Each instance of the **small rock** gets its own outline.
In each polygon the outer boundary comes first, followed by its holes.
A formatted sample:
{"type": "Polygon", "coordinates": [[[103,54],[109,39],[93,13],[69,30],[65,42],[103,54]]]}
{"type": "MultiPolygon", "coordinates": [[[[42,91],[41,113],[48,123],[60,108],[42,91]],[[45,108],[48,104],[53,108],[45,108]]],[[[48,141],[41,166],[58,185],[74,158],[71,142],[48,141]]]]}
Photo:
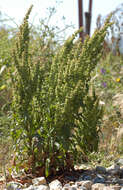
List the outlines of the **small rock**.
{"type": "Polygon", "coordinates": [[[53,181],[49,184],[50,190],[61,190],[62,189],[62,185],[60,181],[59,180],[55,180],[53,181]]]}
{"type": "Polygon", "coordinates": [[[82,187],[86,188],[87,190],[91,189],[91,187],[93,183],[92,181],[89,180],[85,181],[78,181],[75,183],[77,186],[79,190],[81,188],[82,190],[82,187]]]}
{"type": "Polygon", "coordinates": [[[81,186],[76,190],[87,190],[85,187],[81,186]]]}
{"type": "Polygon", "coordinates": [[[7,190],[21,190],[23,186],[23,185],[17,182],[12,181],[11,183],[10,181],[7,185],[7,190]]]}
{"type": "Polygon", "coordinates": [[[69,190],[71,188],[69,187],[63,187],[62,190],[69,190]]]}
{"type": "Polygon", "coordinates": [[[28,188],[24,188],[24,190],[35,190],[35,187],[32,185],[31,184],[28,188]]]}
{"type": "Polygon", "coordinates": [[[40,177],[32,179],[32,183],[37,186],[38,185],[46,185],[47,183],[45,177],[40,177]]]}
{"type": "Polygon", "coordinates": [[[71,186],[75,184],[73,181],[70,181],[69,184],[71,186]]]}
{"type": "Polygon", "coordinates": [[[119,186],[108,186],[104,187],[104,190],[120,190],[122,188],[119,186]]]}
{"type": "Polygon", "coordinates": [[[116,160],[115,159],[115,163],[121,165],[119,166],[123,166],[123,158],[121,158],[116,160]]]}
{"type": "Polygon", "coordinates": [[[23,186],[23,188],[27,188],[31,185],[29,183],[25,183],[23,186]]]}
{"type": "Polygon", "coordinates": [[[117,182],[119,184],[123,184],[123,179],[118,179],[117,182]]]}
{"type": "Polygon", "coordinates": [[[123,166],[122,166],[120,168],[123,172],[123,166]]]}
{"type": "Polygon", "coordinates": [[[0,183],[4,182],[6,180],[4,176],[0,177],[0,183]]]}
{"type": "Polygon", "coordinates": [[[61,189],[64,190],[77,190],[77,188],[78,190],[77,185],[74,185],[70,186],[70,184],[65,184],[63,188],[61,189]]]}
{"type": "Polygon", "coordinates": [[[104,190],[105,186],[104,184],[97,183],[92,185],[92,190],[104,190]]]}
{"type": "Polygon", "coordinates": [[[102,166],[97,166],[96,169],[97,172],[100,173],[104,173],[105,175],[106,171],[106,168],[102,166]]]}
{"type": "Polygon", "coordinates": [[[96,178],[94,178],[93,183],[105,183],[105,178],[98,174],[96,178]]]}
{"type": "Polygon", "coordinates": [[[77,187],[83,186],[82,185],[84,181],[77,181],[74,183],[78,186],[77,187]]]}
{"type": "Polygon", "coordinates": [[[114,165],[113,165],[109,167],[106,169],[109,174],[115,175],[119,174],[120,170],[120,166],[116,164],[114,165]]]}
{"type": "Polygon", "coordinates": [[[50,190],[48,186],[44,185],[41,185],[37,186],[31,185],[31,186],[23,190],[50,190]]]}
{"type": "MultiPolygon", "coordinates": [[[[110,190],[114,190],[110,188],[112,187],[108,186],[105,186],[103,190],[110,190]]],[[[100,189],[99,188],[99,190],[100,190],[100,189]]]]}
{"type": "Polygon", "coordinates": [[[118,183],[117,178],[113,177],[115,178],[112,178],[112,184],[117,184],[118,183]]]}
{"type": "Polygon", "coordinates": [[[106,168],[106,170],[107,172],[114,169],[118,169],[120,167],[116,164],[112,165],[110,167],[106,168]],[[117,166],[118,166],[118,167],[117,168],[117,166]]]}
{"type": "Polygon", "coordinates": [[[66,187],[70,187],[70,184],[68,183],[66,184],[65,184],[63,188],[66,187]]]}
{"type": "Polygon", "coordinates": [[[46,185],[38,185],[40,186],[35,186],[35,189],[33,190],[50,190],[50,188],[46,185]]]}
{"type": "Polygon", "coordinates": [[[116,185],[114,186],[110,186],[110,189],[113,190],[120,190],[122,188],[120,186],[116,185]]]}
{"type": "Polygon", "coordinates": [[[84,187],[88,190],[90,190],[93,183],[91,182],[93,181],[91,181],[87,180],[89,181],[84,181],[82,185],[84,187]]]}
{"type": "Polygon", "coordinates": [[[77,186],[76,185],[72,185],[70,188],[70,190],[77,190],[77,186]]]}
{"type": "Polygon", "coordinates": [[[70,184],[65,184],[63,188],[61,189],[64,190],[70,190],[70,186],[71,188],[70,184]]]}

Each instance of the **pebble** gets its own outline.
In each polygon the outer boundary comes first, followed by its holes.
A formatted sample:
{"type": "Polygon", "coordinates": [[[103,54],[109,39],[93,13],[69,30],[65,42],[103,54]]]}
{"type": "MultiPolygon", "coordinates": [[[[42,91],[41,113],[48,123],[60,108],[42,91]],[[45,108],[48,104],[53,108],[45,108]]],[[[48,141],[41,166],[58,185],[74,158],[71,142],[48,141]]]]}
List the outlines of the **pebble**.
{"type": "Polygon", "coordinates": [[[40,177],[32,179],[32,183],[35,185],[46,185],[47,183],[45,177],[40,177]]]}
{"type": "Polygon", "coordinates": [[[94,182],[87,180],[89,181],[84,181],[82,185],[82,187],[84,187],[88,190],[90,190],[93,183],[94,182]]]}
{"type": "Polygon", "coordinates": [[[12,181],[8,183],[7,186],[7,190],[20,190],[22,188],[22,184],[17,182],[12,181]]]}
{"type": "Polygon", "coordinates": [[[50,190],[61,190],[62,189],[62,185],[60,181],[59,180],[55,180],[53,181],[49,184],[50,190]]]}
{"type": "Polygon", "coordinates": [[[107,168],[106,167],[107,172],[112,175],[118,175],[120,171],[120,165],[119,164],[115,164],[111,166],[107,168]]]}
{"type": "Polygon", "coordinates": [[[93,184],[92,186],[92,190],[104,190],[105,185],[103,184],[102,184],[96,183],[98,184],[93,184]]]}
{"type": "Polygon", "coordinates": [[[81,186],[80,186],[78,190],[87,190],[85,187],[81,186]]]}
{"type": "Polygon", "coordinates": [[[96,177],[93,181],[93,183],[104,183],[105,181],[106,180],[102,177],[96,177]]]}
{"type": "Polygon", "coordinates": [[[77,190],[77,186],[73,185],[74,186],[71,186],[69,190],[77,190]]]}
{"type": "Polygon", "coordinates": [[[115,163],[121,165],[119,166],[123,166],[123,158],[121,158],[116,160],[115,159],[115,163]]]}
{"type": "MultiPolygon", "coordinates": [[[[31,186],[23,190],[50,190],[48,186],[44,185],[41,185],[37,186],[31,185],[31,186]]],[[[18,190],[18,189],[17,188],[17,190],[18,190]]]]}

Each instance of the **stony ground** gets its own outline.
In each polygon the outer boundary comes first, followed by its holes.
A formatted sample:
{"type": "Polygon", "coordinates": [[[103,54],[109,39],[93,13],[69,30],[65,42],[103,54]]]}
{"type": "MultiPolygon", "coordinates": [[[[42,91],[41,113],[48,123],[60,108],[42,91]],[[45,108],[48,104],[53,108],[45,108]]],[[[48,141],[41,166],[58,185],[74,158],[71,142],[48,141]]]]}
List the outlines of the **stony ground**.
{"type": "Polygon", "coordinates": [[[37,177],[30,175],[25,175],[24,177],[24,172],[22,178],[19,176],[14,176],[13,181],[11,179],[5,186],[5,183],[3,184],[4,179],[2,178],[0,179],[1,189],[10,190],[19,190],[23,189],[28,190],[123,190],[123,158],[119,158],[121,159],[116,160],[113,165],[107,168],[106,168],[102,166],[97,166],[94,168],[92,168],[80,169],[84,167],[83,166],[79,167],[75,167],[75,171],[67,172],[65,172],[56,176],[45,179],[45,177],[37,177]]]}

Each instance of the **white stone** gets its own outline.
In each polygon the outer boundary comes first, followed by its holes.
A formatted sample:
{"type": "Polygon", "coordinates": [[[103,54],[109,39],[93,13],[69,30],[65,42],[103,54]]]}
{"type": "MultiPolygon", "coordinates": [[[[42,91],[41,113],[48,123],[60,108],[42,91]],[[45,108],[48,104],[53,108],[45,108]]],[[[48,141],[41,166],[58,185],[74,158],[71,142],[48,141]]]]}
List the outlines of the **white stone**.
{"type": "Polygon", "coordinates": [[[110,189],[113,190],[120,190],[122,188],[120,186],[116,185],[114,186],[110,186],[110,189]]]}
{"type": "Polygon", "coordinates": [[[106,186],[106,188],[105,186],[103,190],[112,190],[109,186],[106,186]]]}
{"type": "Polygon", "coordinates": [[[67,187],[65,186],[61,189],[64,190],[68,190],[72,187],[67,187]]]}
{"type": "Polygon", "coordinates": [[[37,186],[31,185],[30,187],[23,189],[26,190],[50,190],[48,186],[46,185],[41,185],[37,186]]]}
{"type": "Polygon", "coordinates": [[[113,175],[118,174],[120,171],[120,166],[116,164],[113,165],[107,168],[106,169],[107,172],[113,175]]]}
{"type": "Polygon", "coordinates": [[[104,190],[120,190],[121,188],[122,187],[115,185],[117,186],[108,186],[104,187],[104,190]]]}
{"type": "Polygon", "coordinates": [[[92,190],[104,190],[105,186],[104,184],[97,183],[92,185],[92,190]]]}
{"type": "Polygon", "coordinates": [[[83,180],[79,181],[75,182],[75,184],[78,186],[76,187],[82,186],[82,185],[84,181],[83,180]]]}
{"type": "Polygon", "coordinates": [[[55,180],[53,181],[49,184],[50,190],[61,190],[62,189],[62,185],[60,181],[59,180],[55,180]]]}
{"type": "Polygon", "coordinates": [[[15,190],[19,189],[23,187],[23,185],[17,182],[12,181],[8,183],[7,186],[7,190],[15,190]]]}
{"type": "Polygon", "coordinates": [[[105,169],[108,171],[112,170],[113,168],[114,170],[114,165],[112,165],[107,168],[105,169]]]}
{"type": "Polygon", "coordinates": [[[68,183],[66,184],[65,184],[63,188],[69,188],[70,186],[70,184],[68,183]]]}
{"type": "Polygon", "coordinates": [[[76,190],[87,190],[85,187],[81,186],[76,190]]]}
{"type": "Polygon", "coordinates": [[[121,187],[116,185],[114,186],[104,186],[104,184],[95,184],[92,186],[92,190],[120,190],[121,187]]]}
{"type": "Polygon", "coordinates": [[[46,185],[47,183],[45,177],[40,177],[32,179],[32,183],[35,185],[46,185]]]}
{"type": "MultiPolygon", "coordinates": [[[[121,159],[117,159],[116,162],[115,160],[116,164],[120,164],[118,165],[123,166],[123,158],[119,158],[121,159]]],[[[123,128],[121,128],[121,132],[119,129],[119,133],[121,133],[119,135],[123,134],[123,128]]]]}
{"type": "Polygon", "coordinates": [[[35,190],[35,187],[32,185],[27,188],[24,188],[24,190],[35,190]]]}
{"type": "Polygon", "coordinates": [[[1,183],[5,181],[5,177],[3,175],[1,178],[0,176],[0,181],[1,183]]]}
{"type": "Polygon", "coordinates": [[[40,185],[36,187],[35,190],[50,190],[50,188],[46,185],[40,185]]]}

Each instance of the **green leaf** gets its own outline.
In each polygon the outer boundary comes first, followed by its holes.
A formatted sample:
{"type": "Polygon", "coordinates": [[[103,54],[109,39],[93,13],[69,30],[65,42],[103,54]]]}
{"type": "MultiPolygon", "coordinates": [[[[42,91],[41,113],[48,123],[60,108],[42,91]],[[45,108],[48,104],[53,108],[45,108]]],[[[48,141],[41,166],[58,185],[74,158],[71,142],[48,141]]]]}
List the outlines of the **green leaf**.
{"type": "Polygon", "coordinates": [[[47,178],[49,175],[49,171],[50,163],[50,159],[48,157],[45,164],[45,174],[47,178]]]}

